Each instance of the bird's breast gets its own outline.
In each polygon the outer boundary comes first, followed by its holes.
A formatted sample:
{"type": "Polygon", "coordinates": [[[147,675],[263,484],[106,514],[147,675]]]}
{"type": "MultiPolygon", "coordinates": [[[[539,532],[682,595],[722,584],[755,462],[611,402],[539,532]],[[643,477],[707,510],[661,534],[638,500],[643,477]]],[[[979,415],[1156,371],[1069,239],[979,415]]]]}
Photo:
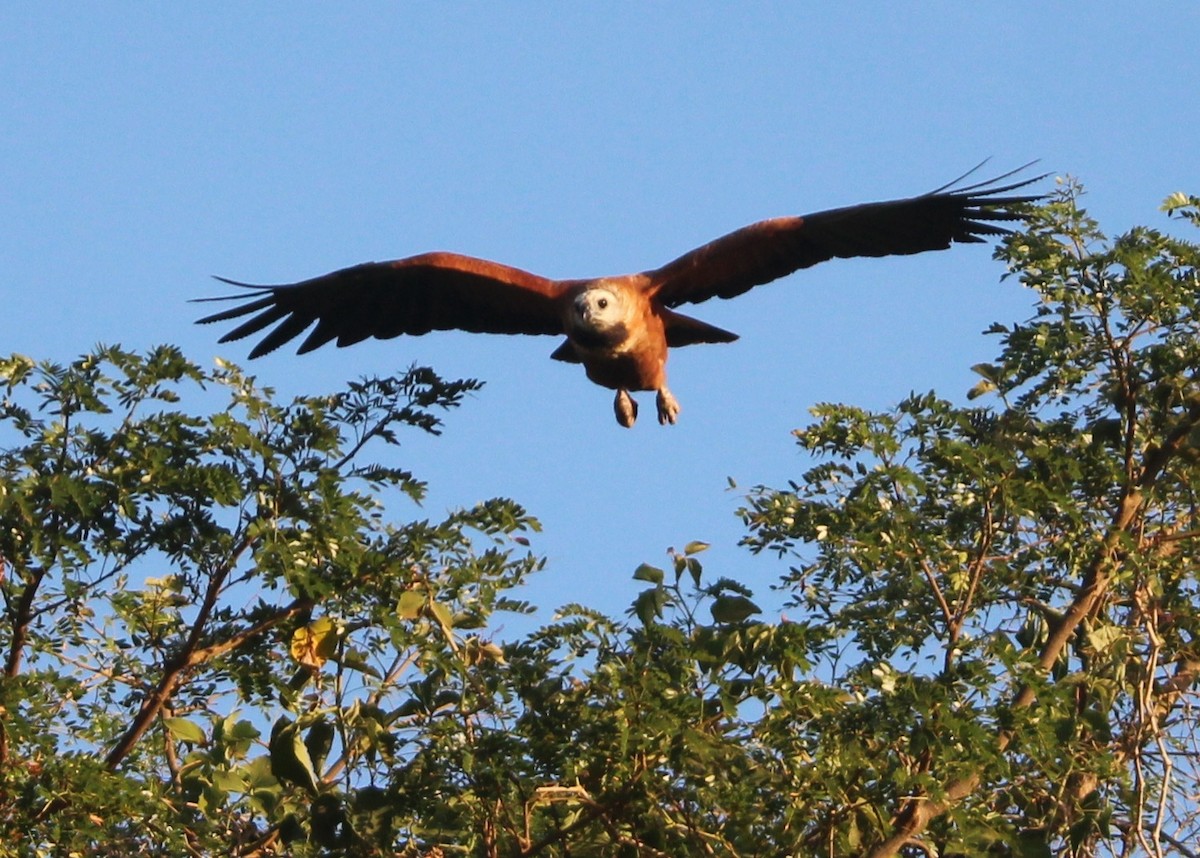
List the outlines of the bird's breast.
{"type": "Polygon", "coordinates": [[[578,326],[569,331],[569,336],[573,343],[587,351],[602,351],[607,352],[618,351],[629,338],[629,330],[625,324],[621,323],[600,328],[578,326]]]}
{"type": "Polygon", "coordinates": [[[590,380],[602,386],[614,389],[641,390],[658,390],[665,382],[665,344],[657,348],[654,341],[628,337],[613,346],[589,347],[575,340],[576,351],[590,380]]]}
{"type": "Polygon", "coordinates": [[[656,390],[662,383],[661,367],[655,361],[646,359],[646,355],[635,352],[622,352],[603,355],[590,354],[584,356],[582,361],[588,378],[595,383],[611,389],[644,390],[656,390]]]}

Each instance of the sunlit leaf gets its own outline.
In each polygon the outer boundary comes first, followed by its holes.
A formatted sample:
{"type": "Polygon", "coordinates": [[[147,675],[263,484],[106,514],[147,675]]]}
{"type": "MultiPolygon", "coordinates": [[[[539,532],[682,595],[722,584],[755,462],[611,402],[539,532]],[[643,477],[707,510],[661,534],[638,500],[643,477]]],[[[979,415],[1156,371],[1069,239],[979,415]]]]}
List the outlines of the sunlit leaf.
{"type": "Polygon", "coordinates": [[[441,626],[445,633],[449,634],[453,628],[453,616],[449,608],[443,603],[436,601],[431,601],[428,606],[430,611],[434,617],[441,626]]]}
{"type": "Polygon", "coordinates": [[[661,584],[664,579],[664,574],[662,570],[644,563],[637,567],[633,575],[634,580],[645,581],[656,584],[661,584]]]}
{"type": "Polygon", "coordinates": [[[416,590],[406,590],[400,596],[396,610],[397,614],[401,619],[412,620],[420,616],[424,609],[426,602],[426,595],[416,590]]]}
{"type": "Polygon", "coordinates": [[[164,726],[173,738],[192,744],[203,744],[207,741],[204,730],[194,722],[186,718],[177,717],[162,718],[164,726]]]}
{"type": "Polygon", "coordinates": [[[321,667],[336,651],[338,640],[336,624],[331,617],[322,617],[305,626],[298,628],[293,634],[290,649],[292,657],[306,667],[316,669],[321,667]]]}

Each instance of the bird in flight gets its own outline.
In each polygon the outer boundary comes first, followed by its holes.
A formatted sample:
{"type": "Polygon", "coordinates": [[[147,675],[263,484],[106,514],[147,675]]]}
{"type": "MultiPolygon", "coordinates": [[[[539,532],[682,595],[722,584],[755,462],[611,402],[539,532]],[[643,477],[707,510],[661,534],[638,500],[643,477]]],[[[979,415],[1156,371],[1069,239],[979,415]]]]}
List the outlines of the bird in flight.
{"type": "Polygon", "coordinates": [[[616,391],[614,410],[620,426],[632,427],[639,411],[631,391],[655,391],[658,422],[674,424],[681,408],[667,386],[665,369],[669,348],[701,343],[731,343],[738,335],[675,311],[681,305],[738,296],[753,288],[830,259],[903,255],[950,248],[952,243],[979,243],[1011,231],[1001,224],[1022,219],[1020,207],[1041,197],[1009,194],[1044,177],[1002,185],[1017,170],[988,181],[956,188],[956,181],[924,195],[759,221],[690,251],[659,268],[638,273],[587,279],[554,280],[492,261],[446,252],[432,252],[393,261],[364,263],[293,284],[263,286],[216,278],[252,292],[198,300],[242,302],[198,320],[201,325],[249,317],[219,340],[225,344],[273,327],[250,352],[251,359],[268,353],[312,327],[298,349],[300,355],[334,340],[340,348],[368,339],[425,334],[434,330],[460,330],[479,333],[566,336],[550,357],[582,365],[589,380],[616,391]]]}

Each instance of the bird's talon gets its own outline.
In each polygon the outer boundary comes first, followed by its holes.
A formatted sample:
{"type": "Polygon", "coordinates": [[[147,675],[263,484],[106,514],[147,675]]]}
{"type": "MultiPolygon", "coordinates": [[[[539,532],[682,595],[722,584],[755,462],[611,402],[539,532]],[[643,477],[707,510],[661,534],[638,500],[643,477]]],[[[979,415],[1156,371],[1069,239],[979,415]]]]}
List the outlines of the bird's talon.
{"type": "Polygon", "coordinates": [[[636,421],[638,410],[637,403],[625,389],[618,390],[614,402],[614,410],[618,424],[626,428],[631,428],[636,421]]]}
{"type": "Polygon", "coordinates": [[[658,392],[656,399],[659,423],[663,425],[671,424],[675,424],[679,413],[681,409],[678,402],[666,388],[662,388],[658,392]]]}

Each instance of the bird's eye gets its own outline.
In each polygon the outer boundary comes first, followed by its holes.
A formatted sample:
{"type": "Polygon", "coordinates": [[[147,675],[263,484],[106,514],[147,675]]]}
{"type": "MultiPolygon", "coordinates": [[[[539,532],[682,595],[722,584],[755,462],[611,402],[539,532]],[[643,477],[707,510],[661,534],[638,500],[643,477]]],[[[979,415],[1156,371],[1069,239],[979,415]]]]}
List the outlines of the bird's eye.
{"type": "Polygon", "coordinates": [[[597,303],[597,306],[601,309],[607,308],[608,304],[608,298],[600,298],[597,303]]]}

